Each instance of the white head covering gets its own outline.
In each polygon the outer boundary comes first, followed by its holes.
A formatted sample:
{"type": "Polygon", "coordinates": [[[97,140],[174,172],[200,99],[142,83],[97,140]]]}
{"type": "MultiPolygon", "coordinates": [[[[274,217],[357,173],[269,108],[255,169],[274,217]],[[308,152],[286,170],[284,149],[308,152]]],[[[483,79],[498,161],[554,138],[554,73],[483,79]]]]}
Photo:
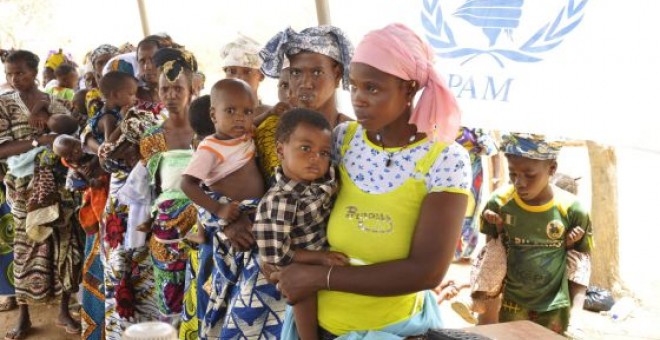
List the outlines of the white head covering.
{"type": "Polygon", "coordinates": [[[223,59],[223,67],[229,67],[233,66],[246,67],[256,69],[260,69],[263,62],[259,54],[262,46],[258,42],[251,38],[239,33],[237,38],[223,47],[221,51],[221,56],[223,59]]]}

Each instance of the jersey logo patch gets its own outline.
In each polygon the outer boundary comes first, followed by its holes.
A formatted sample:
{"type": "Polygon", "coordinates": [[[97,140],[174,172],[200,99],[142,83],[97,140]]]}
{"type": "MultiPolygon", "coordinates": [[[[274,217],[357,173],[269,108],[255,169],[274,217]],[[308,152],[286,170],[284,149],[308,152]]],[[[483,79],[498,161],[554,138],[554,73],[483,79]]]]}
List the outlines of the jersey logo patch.
{"type": "Polygon", "coordinates": [[[560,220],[554,220],[550,222],[549,222],[547,226],[546,227],[546,233],[549,238],[553,240],[557,240],[563,237],[564,231],[565,231],[565,227],[560,220]]]}

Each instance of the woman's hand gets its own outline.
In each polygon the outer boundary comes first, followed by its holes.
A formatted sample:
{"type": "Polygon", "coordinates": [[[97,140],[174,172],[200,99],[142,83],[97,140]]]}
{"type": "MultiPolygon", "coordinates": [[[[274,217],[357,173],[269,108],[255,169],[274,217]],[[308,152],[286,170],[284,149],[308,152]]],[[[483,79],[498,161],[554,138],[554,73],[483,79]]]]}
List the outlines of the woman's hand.
{"type": "Polygon", "coordinates": [[[271,281],[276,283],[277,288],[287,300],[289,304],[293,305],[298,302],[310,297],[318,291],[326,288],[327,275],[330,268],[324,266],[306,265],[293,263],[280,269],[280,271],[273,272],[270,276],[271,281]]]}
{"type": "Polygon", "coordinates": [[[53,134],[41,134],[37,139],[39,145],[52,145],[52,144],[57,137],[59,135],[53,134]]]}
{"type": "Polygon", "coordinates": [[[230,242],[232,247],[233,247],[240,251],[246,251],[251,249],[256,242],[252,233],[252,223],[246,215],[242,214],[237,220],[231,223],[223,228],[223,232],[230,242]]]}

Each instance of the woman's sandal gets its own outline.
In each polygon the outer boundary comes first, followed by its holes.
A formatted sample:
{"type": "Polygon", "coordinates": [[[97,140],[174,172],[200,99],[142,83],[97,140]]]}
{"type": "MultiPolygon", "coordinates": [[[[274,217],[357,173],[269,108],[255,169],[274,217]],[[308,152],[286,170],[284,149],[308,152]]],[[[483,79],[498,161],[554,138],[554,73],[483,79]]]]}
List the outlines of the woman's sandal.
{"type": "Polygon", "coordinates": [[[31,329],[32,325],[29,321],[26,328],[20,329],[16,328],[16,327],[12,329],[7,331],[4,338],[6,340],[16,340],[25,339],[27,335],[31,329]]]}

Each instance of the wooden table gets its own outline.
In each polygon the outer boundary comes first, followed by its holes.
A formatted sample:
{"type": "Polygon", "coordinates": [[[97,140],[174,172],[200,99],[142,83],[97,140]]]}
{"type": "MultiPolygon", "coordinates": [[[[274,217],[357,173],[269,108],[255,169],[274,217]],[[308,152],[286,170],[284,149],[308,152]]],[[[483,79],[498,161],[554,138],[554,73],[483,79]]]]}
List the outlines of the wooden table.
{"type": "Polygon", "coordinates": [[[537,340],[547,339],[552,340],[567,339],[531,321],[524,320],[522,321],[518,321],[465,328],[464,330],[482,335],[493,339],[514,340],[526,340],[530,339],[537,340]]]}

